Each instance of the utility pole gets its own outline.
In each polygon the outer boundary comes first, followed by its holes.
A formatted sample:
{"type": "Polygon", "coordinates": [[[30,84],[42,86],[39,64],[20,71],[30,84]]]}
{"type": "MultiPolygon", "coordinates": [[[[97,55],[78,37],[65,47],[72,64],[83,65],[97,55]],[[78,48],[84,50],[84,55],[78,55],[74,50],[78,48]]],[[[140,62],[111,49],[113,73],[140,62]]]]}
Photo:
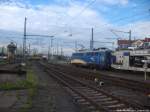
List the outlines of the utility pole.
{"type": "Polygon", "coordinates": [[[49,35],[50,39],[48,50],[48,61],[50,58],[50,53],[52,57],[53,55],[53,48],[52,50],[53,44],[53,37],[55,36],[50,36],[49,35]]]}
{"type": "Polygon", "coordinates": [[[29,51],[29,57],[30,55],[30,49],[31,47],[29,42],[29,49],[28,53],[29,51]]]}
{"type": "Polygon", "coordinates": [[[125,33],[129,34],[129,47],[131,47],[132,43],[131,30],[128,31],[130,32],[116,30],[112,29],[110,31],[116,36],[120,38],[115,32],[118,32],[125,33]]]}
{"type": "Polygon", "coordinates": [[[75,41],[75,52],[77,52],[77,41],[75,41]]]}
{"type": "Polygon", "coordinates": [[[53,60],[53,38],[51,38],[51,57],[53,60]]]}
{"type": "Polygon", "coordinates": [[[131,35],[131,30],[129,30],[128,34],[129,32],[129,46],[130,48],[132,44],[131,35]]]}
{"type": "Polygon", "coordinates": [[[57,53],[56,53],[58,57],[59,53],[59,48],[58,39],[57,41],[57,53]]]}
{"type": "Polygon", "coordinates": [[[27,60],[25,58],[27,57],[25,56],[26,50],[26,30],[27,18],[25,16],[24,27],[24,32],[23,45],[23,61],[27,60]]]}
{"type": "Polygon", "coordinates": [[[93,33],[93,27],[92,30],[92,37],[90,43],[90,50],[94,49],[93,48],[94,42],[93,36],[94,38],[93,33]]]}
{"type": "Polygon", "coordinates": [[[61,45],[61,56],[63,56],[63,49],[61,45]]]}
{"type": "Polygon", "coordinates": [[[50,43],[49,41],[48,52],[48,61],[50,57],[50,43]]]}

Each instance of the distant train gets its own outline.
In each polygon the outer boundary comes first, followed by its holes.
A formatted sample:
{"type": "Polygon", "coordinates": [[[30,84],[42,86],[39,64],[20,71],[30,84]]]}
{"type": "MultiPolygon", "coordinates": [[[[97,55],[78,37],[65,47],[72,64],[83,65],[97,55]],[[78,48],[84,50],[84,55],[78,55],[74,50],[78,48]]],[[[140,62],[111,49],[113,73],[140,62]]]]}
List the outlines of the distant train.
{"type": "Polygon", "coordinates": [[[72,54],[71,61],[70,63],[77,66],[83,66],[92,68],[103,69],[115,69],[119,70],[134,71],[142,71],[144,72],[146,68],[147,73],[148,72],[150,72],[150,49],[146,50],[135,50],[137,51],[129,50],[123,50],[112,52],[111,50],[107,49],[101,49],[103,48],[95,50],[89,51],[87,50],[83,51],[79,51],[75,53],[72,54]],[[147,63],[147,65],[145,65],[145,60],[147,63]]]}
{"type": "Polygon", "coordinates": [[[111,66],[111,50],[104,48],[99,49],[90,51],[85,50],[87,51],[79,51],[75,53],[72,54],[71,60],[71,64],[78,66],[84,66],[93,68],[104,69],[109,69],[111,66]]]}

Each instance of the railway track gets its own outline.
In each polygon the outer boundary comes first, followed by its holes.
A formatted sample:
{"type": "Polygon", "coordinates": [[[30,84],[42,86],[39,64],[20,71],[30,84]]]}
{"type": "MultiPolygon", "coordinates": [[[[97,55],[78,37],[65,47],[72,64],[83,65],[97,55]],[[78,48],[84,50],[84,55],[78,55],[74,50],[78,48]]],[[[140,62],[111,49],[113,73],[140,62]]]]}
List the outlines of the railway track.
{"type": "Polygon", "coordinates": [[[114,96],[96,88],[76,78],[61,71],[58,71],[58,69],[54,68],[51,66],[41,63],[39,64],[45,68],[47,73],[58,81],[65,86],[66,90],[70,93],[78,104],[82,107],[86,108],[85,112],[108,112],[125,111],[135,111],[144,109],[144,107],[139,106],[141,105],[132,104],[128,102],[122,100],[114,96]]]}
{"type": "Polygon", "coordinates": [[[64,72],[69,73],[76,76],[77,77],[79,77],[90,80],[95,80],[93,79],[97,78],[107,83],[113,85],[111,84],[121,87],[123,87],[134,90],[134,91],[138,91],[142,92],[146,94],[149,94],[150,92],[150,84],[145,82],[139,81],[134,80],[120,77],[108,75],[101,73],[97,73],[96,71],[96,73],[92,71],[88,71],[83,69],[79,69],[74,67],[68,67],[60,65],[50,65],[53,66],[58,69],[61,70],[66,71],[64,72]],[[75,71],[77,72],[72,72],[75,71]]]}
{"type": "Polygon", "coordinates": [[[0,74],[6,73],[13,74],[17,74],[21,75],[22,74],[26,74],[26,70],[23,70],[21,65],[17,64],[12,64],[14,65],[9,64],[5,64],[5,66],[0,66],[0,74]]]}

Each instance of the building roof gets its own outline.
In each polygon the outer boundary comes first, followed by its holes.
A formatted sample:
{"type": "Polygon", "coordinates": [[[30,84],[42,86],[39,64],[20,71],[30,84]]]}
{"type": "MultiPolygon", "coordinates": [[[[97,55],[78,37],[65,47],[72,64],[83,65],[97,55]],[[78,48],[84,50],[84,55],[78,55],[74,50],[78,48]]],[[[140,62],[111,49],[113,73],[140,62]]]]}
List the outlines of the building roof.
{"type": "Polygon", "coordinates": [[[130,44],[130,41],[128,40],[118,40],[118,45],[125,44],[130,44]]]}
{"type": "MultiPolygon", "coordinates": [[[[126,44],[130,44],[130,42],[129,40],[118,40],[118,45],[126,44]]],[[[141,39],[133,40],[131,41],[132,43],[140,40],[141,41],[146,42],[150,42],[150,38],[144,38],[146,39],[141,39]]]]}
{"type": "Polygon", "coordinates": [[[141,42],[143,43],[145,41],[141,39],[136,40],[132,41],[132,45],[133,44],[141,42]]]}
{"type": "Polygon", "coordinates": [[[150,42],[150,38],[146,38],[145,37],[144,42],[150,42]]]}

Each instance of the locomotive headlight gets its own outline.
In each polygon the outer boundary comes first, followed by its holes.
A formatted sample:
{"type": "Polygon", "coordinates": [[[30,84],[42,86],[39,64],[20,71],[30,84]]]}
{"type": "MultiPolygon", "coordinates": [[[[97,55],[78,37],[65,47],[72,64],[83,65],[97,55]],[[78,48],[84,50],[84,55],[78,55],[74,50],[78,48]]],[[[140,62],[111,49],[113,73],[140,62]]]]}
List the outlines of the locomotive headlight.
{"type": "Polygon", "coordinates": [[[98,78],[95,78],[94,81],[96,84],[98,82],[98,78]]]}

